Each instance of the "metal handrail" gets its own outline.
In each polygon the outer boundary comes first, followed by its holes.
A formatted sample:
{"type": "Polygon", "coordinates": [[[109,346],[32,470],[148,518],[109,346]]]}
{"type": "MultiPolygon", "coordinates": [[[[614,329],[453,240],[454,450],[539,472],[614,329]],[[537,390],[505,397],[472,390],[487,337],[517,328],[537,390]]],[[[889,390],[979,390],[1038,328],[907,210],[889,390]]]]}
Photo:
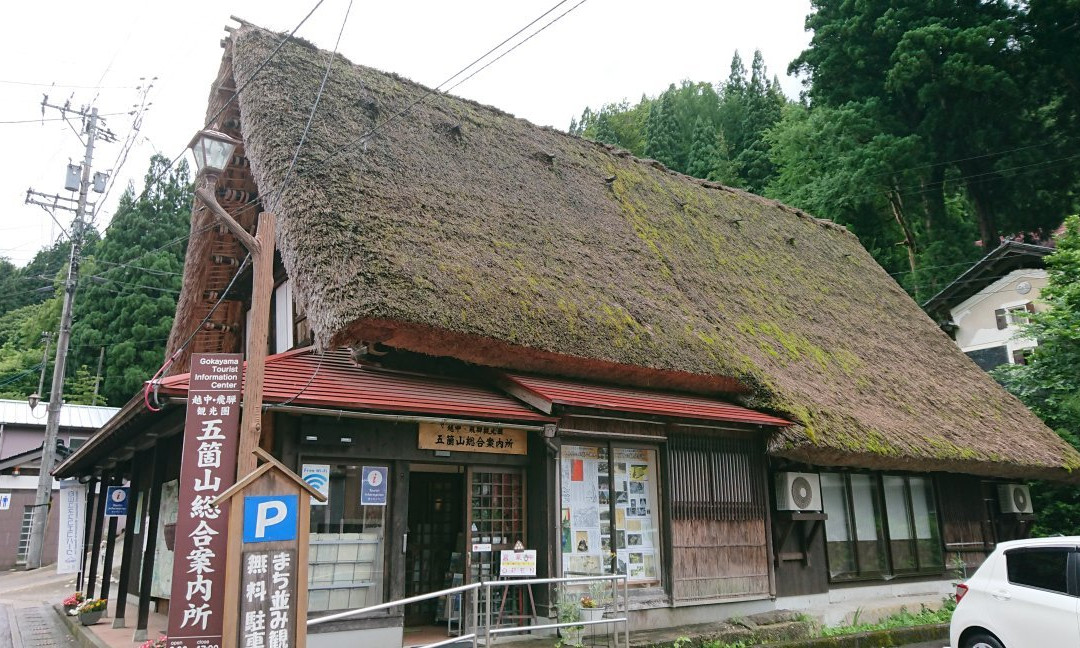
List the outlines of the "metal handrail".
{"type": "Polygon", "coordinates": [[[477,590],[482,587],[482,583],[472,583],[407,598],[325,616],[307,620],[307,627],[352,617],[359,615],[423,601],[473,590],[477,590]]]}
{"type": "MultiPolygon", "coordinates": [[[[625,646],[629,648],[629,610],[628,577],[625,573],[616,575],[542,578],[529,578],[509,580],[485,581],[458,586],[384,603],[310,619],[305,623],[308,627],[441,597],[485,590],[484,631],[484,646],[492,646],[494,636],[541,630],[615,624],[623,624],[625,646]],[[616,587],[621,584],[623,603],[622,616],[585,621],[562,622],[514,627],[491,628],[491,587],[502,587],[551,584],[571,584],[610,581],[616,587]]],[[[475,631],[431,644],[424,648],[436,648],[471,641],[473,647],[477,648],[480,637],[475,631]]],[[[472,617],[474,624],[479,623],[479,596],[475,593],[471,598],[472,617]]],[[[619,612],[617,588],[614,600],[615,613],[619,612]]],[[[616,646],[620,634],[616,631],[616,646]]]]}

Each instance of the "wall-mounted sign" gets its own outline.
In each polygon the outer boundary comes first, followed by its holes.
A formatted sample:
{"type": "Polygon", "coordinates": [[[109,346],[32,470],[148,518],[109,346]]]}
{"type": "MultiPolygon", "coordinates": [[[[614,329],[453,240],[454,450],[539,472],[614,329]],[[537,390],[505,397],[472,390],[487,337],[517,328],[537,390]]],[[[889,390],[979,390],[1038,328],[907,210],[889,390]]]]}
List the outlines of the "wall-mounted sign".
{"type": "Polygon", "coordinates": [[[0,510],[9,510],[11,502],[11,493],[0,493],[0,510]]]}
{"type": "Polygon", "coordinates": [[[525,550],[521,551],[507,550],[503,550],[500,554],[500,576],[509,577],[521,577],[525,576],[532,577],[537,575],[537,559],[536,550],[525,550]]]}
{"type": "Polygon", "coordinates": [[[385,506],[387,502],[388,482],[388,467],[380,466],[363,466],[360,499],[361,506],[385,506]]]}
{"type": "Polygon", "coordinates": [[[120,486],[109,486],[106,491],[105,512],[105,517],[122,517],[127,515],[127,510],[129,495],[129,488],[120,486]]]}
{"type": "Polygon", "coordinates": [[[492,547],[491,543],[473,543],[471,546],[471,552],[492,552],[492,547]]]}
{"type": "Polygon", "coordinates": [[[522,455],[527,454],[527,436],[525,430],[492,426],[434,423],[419,423],[418,449],[522,455]]]}
{"type": "Polygon", "coordinates": [[[65,480],[60,482],[59,531],[59,538],[57,562],[57,574],[76,573],[80,571],[84,549],[83,537],[87,489],[86,485],[80,484],[75,480],[65,480]]]}
{"type": "Polygon", "coordinates": [[[222,644],[228,522],[228,505],[220,509],[211,503],[235,482],[236,475],[243,354],[193,354],[190,365],[189,387],[180,471],[177,522],[175,530],[174,563],[167,635],[169,648],[198,648],[222,644]]]}
{"type": "MultiPolygon", "coordinates": [[[[329,494],[330,466],[323,464],[303,464],[301,471],[301,478],[309,485],[328,498],[329,494]]],[[[314,497],[310,497],[310,505],[326,505],[327,501],[320,501],[314,497]]]]}

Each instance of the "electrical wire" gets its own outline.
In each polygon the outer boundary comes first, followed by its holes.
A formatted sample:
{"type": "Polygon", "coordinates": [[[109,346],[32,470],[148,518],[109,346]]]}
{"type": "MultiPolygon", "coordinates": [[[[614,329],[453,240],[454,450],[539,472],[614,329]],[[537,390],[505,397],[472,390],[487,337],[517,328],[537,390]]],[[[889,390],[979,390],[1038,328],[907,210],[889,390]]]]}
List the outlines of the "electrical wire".
{"type": "MultiPolygon", "coordinates": [[[[297,393],[281,403],[276,405],[288,405],[292,403],[304,393],[310,387],[320,371],[324,361],[328,353],[324,351],[325,352],[319,353],[319,361],[314,371],[305,384],[297,393]]],[[[273,405],[264,403],[263,408],[264,411],[273,405]]]]}
{"type": "MultiPolygon", "coordinates": [[[[350,0],[340,27],[339,32],[317,92],[306,124],[288,167],[282,183],[282,190],[287,186],[301,150],[308,135],[321,99],[325,90],[326,84],[339,48],[340,41],[350,14],[354,0],[350,0]]],[[[279,190],[273,202],[275,203],[280,199],[281,191],[279,190]]]]}

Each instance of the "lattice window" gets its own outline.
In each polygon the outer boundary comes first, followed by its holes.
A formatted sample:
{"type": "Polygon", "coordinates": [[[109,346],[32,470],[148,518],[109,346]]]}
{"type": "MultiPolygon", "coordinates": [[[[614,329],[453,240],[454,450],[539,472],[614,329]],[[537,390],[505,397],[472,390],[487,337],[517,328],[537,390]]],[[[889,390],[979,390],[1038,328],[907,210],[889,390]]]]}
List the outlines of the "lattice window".
{"type": "Polygon", "coordinates": [[[747,520],[764,518],[766,513],[766,497],[763,484],[764,464],[760,443],[756,440],[707,436],[674,436],[669,439],[669,467],[672,496],[672,515],[677,519],[747,520]]]}

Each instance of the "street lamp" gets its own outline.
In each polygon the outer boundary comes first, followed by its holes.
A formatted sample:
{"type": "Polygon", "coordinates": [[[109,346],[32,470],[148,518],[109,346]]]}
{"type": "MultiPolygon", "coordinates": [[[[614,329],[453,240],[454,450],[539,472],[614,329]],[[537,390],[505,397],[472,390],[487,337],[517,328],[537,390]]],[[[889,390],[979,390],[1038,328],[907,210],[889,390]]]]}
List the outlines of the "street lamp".
{"type": "Polygon", "coordinates": [[[235,148],[240,142],[223,133],[212,130],[202,130],[196,134],[189,145],[194,155],[197,173],[203,175],[208,186],[213,186],[231,159],[235,148]]]}

